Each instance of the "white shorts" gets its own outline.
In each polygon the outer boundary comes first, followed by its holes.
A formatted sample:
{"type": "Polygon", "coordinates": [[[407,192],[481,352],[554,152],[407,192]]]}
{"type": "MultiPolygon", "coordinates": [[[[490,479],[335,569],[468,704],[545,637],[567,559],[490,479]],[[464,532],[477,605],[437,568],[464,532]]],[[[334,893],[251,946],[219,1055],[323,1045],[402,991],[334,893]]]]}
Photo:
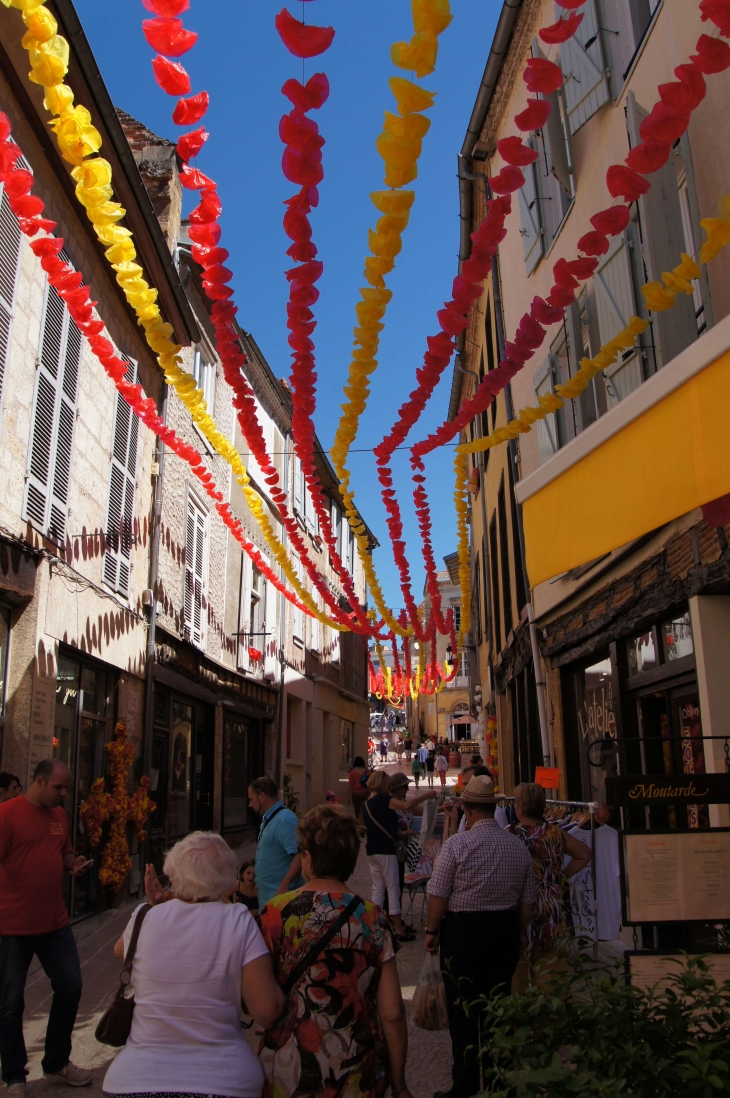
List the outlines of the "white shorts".
{"type": "Polygon", "coordinates": [[[373,890],[372,899],[374,903],[383,906],[386,894],[388,895],[388,907],[390,916],[400,915],[401,911],[400,887],[397,855],[388,855],[376,854],[367,856],[371,871],[373,890]]]}

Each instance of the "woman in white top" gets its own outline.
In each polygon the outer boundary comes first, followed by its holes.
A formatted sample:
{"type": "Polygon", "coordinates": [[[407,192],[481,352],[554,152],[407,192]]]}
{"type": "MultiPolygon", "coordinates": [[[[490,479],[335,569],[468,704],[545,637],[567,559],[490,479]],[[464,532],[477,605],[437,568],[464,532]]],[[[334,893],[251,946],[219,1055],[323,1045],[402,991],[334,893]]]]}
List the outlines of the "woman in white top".
{"type": "Polygon", "coordinates": [[[436,754],[435,763],[435,768],[438,774],[441,784],[442,789],[445,788],[448,768],[449,768],[449,763],[444,753],[436,754]]]}
{"type": "MultiPolygon", "coordinates": [[[[245,906],[221,902],[237,887],[236,857],[219,834],[194,831],[168,852],[164,865],[174,899],[151,908],[142,923],[132,969],[135,1006],[130,1037],[107,1071],[102,1089],[108,1095],[213,1095],[228,1098],[258,1098],[263,1090],[263,1073],[240,1028],[241,998],[259,1026],[273,1026],[285,1006],[284,996],[273,976],[271,956],[253,917],[245,906]]],[[[130,940],[136,911],[113,949],[116,957],[123,959],[130,940]]],[[[148,874],[153,893],[160,890],[153,873],[148,874]]]]}

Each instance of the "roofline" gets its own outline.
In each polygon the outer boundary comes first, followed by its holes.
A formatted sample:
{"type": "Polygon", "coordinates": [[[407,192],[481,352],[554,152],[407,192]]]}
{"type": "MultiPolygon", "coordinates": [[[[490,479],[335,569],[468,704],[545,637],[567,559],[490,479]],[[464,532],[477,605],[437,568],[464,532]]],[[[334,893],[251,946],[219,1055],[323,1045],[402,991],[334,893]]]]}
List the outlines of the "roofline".
{"type": "Polygon", "coordinates": [[[137,237],[137,242],[150,279],[159,291],[166,319],[172,324],[177,341],[185,345],[200,341],[200,332],[180,279],[171,253],[118,116],[81,23],[71,0],[50,0],[62,25],[61,30],[68,41],[93,102],[83,104],[101,119],[124,174],[124,183],[134,199],[152,247],[150,252],[137,237]]]}

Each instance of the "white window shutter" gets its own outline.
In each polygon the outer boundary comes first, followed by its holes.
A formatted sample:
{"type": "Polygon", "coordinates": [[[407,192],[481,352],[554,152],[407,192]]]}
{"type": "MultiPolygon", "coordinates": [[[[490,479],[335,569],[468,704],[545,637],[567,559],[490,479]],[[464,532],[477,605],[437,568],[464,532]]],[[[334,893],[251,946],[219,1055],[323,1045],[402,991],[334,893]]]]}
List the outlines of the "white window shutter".
{"type": "MultiPolygon", "coordinates": [[[[558,423],[555,413],[551,413],[544,419],[538,421],[538,440],[540,463],[544,463],[556,453],[559,448],[558,423]]],[[[533,383],[536,396],[543,396],[554,393],[554,379],[551,356],[549,354],[535,372],[533,383]]]]}
{"type": "Polygon", "coordinates": [[[279,600],[277,590],[273,583],[266,581],[265,588],[265,621],[264,628],[266,636],[261,638],[263,643],[259,646],[264,653],[264,678],[268,680],[276,680],[278,673],[278,612],[279,600]]]}
{"type": "Polygon", "coordinates": [[[66,536],[71,464],[82,337],[61,299],[50,285],[47,289],[33,408],[24,508],[24,517],[43,533],[59,544],[63,544],[66,536]]]}
{"type": "Polygon", "coordinates": [[[544,97],[551,103],[552,109],[543,130],[543,135],[549,171],[570,196],[574,190],[571,166],[572,160],[569,144],[569,136],[564,121],[564,107],[561,95],[559,91],[544,97]]]}
{"type": "Polygon", "coordinates": [[[190,492],[188,492],[186,522],[185,568],[183,611],[186,638],[197,647],[205,649],[207,630],[207,550],[208,518],[207,513],[190,492]]]}
{"type": "Polygon", "coordinates": [[[248,653],[249,644],[253,643],[249,637],[249,615],[251,596],[252,572],[252,561],[248,553],[242,553],[238,632],[237,665],[240,670],[250,671],[250,659],[248,653]]]}
{"type": "MultiPolygon", "coordinates": [[[[303,610],[295,606],[293,609],[293,634],[296,639],[304,642],[304,614],[303,610]]],[[[296,574],[301,584],[302,574],[302,567],[301,562],[298,558],[294,558],[296,574]]],[[[299,593],[295,592],[297,598],[299,598],[299,593]]]]}
{"type": "MultiPolygon", "coordinates": [[[[118,392],[116,398],[109,495],[107,516],[103,576],[106,583],[126,597],[129,593],[130,565],[134,531],[134,504],[139,420],[118,392]]],[[[124,379],[133,385],[137,380],[137,363],[126,356],[122,356],[129,366],[124,379]]]]}
{"type": "Polygon", "coordinates": [[[14,303],[21,242],[21,234],[18,222],[11,210],[4,190],[0,184],[0,364],[0,400],[2,396],[9,352],[14,303]]]}
{"type": "MultiPolygon", "coordinates": [[[[642,233],[642,253],[649,281],[661,281],[662,272],[671,270],[680,260],[680,252],[687,251],[674,160],[671,155],[665,167],[646,177],[652,188],[638,202],[642,233]]],[[[698,338],[693,297],[679,293],[673,308],[651,317],[658,366],[664,366],[698,338]]],[[[627,123],[631,147],[641,142],[639,127],[648,112],[638,105],[632,91],[627,97],[627,123]]]]}
{"type": "MultiPolygon", "coordinates": [[[[560,62],[565,78],[564,90],[570,131],[572,135],[610,99],[601,34],[599,30],[600,24],[595,0],[586,0],[583,8],[584,18],[573,37],[560,45],[560,62]]],[[[562,9],[557,9],[556,14],[562,13],[562,9]]]]}
{"type": "MultiPolygon", "coordinates": [[[[320,638],[321,626],[319,620],[313,617],[311,619],[311,649],[319,654],[320,651],[320,638]]],[[[313,593],[314,602],[319,610],[322,606],[322,599],[319,593],[313,593]]]]}
{"type": "MultiPolygon", "coordinates": [[[[594,286],[596,309],[601,345],[605,344],[627,325],[632,315],[637,313],[627,235],[624,233],[612,240],[607,254],[602,258],[594,276],[594,286]]],[[[640,349],[633,349],[624,353],[618,362],[604,372],[608,407],[612,407],[642,383],[643,379],[642,355],[640,349]]]]}
{"type": "Polygon", "coordinates": [[[525,184],[518,192],[518,198],[521,221],[521,233],[523,240],[524,259],[529,277],[543,255],[543,241],[534,170],[534,165],[528,165],[524,170],[525,184]]]}

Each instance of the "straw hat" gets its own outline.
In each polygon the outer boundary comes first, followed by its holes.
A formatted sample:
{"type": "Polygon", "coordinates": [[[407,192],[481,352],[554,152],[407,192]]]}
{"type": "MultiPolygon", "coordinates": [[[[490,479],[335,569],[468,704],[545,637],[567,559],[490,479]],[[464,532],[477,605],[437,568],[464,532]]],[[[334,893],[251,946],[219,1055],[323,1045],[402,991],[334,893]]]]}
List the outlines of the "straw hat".
{"type": "Polygon", "coordinates": [[[408,787],[410,784],[410,780],[405,773],[396,773],[390,777],[390,791],[402,787],[408,787]]]}
{"type": "Polygon", "coordinates": [[[462,801],[468,804],[472,804],[477,807],[482,804],[494,804],[503,798],[495,794],[494,789],[494,783],[491,777],[487,775],[479,775],[471,778],[467,785],[463,789],[461,796],[462,801]]]}

